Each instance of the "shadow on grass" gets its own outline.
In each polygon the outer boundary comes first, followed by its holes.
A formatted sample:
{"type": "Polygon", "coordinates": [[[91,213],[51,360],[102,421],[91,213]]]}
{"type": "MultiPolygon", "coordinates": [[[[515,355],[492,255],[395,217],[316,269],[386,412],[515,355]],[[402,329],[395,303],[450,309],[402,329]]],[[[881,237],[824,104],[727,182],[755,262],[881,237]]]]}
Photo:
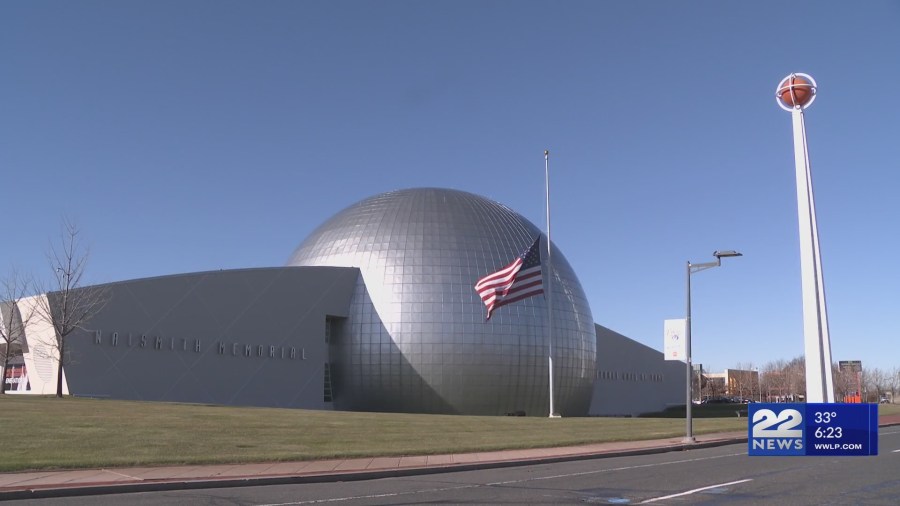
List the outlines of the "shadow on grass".
{"type": "MultiPolygon", "coordinates": [[[[692,408],[692,418],[726,418],[747,417],[748,404],[738,403],[724,403],[722,404],[712,404],[694,405],[692,408]]],[[[685,405],[671,407],[661,412],[644,414],[640,417],[647,418],[685,418],[686,414],[685,405]]]]}

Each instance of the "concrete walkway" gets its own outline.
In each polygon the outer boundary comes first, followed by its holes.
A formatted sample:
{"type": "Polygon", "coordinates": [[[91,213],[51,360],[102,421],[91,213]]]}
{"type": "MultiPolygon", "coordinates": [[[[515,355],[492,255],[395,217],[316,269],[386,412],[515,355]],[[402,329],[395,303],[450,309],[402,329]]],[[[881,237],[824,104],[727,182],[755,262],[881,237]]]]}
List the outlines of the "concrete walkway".
{"type": "MultiPolygon", "coordinates": [[[[680,438],[604,443],[568,447],[420,456],[381,457],[269,463],[148,467],[25,472],[0,474],[0,500],[88,495],[163,490],[191,489],[357,480],[467,470],[605,457],[668,452],[747,442],[747,431],[697,435],[695,444],[685,444],[680,438]]],[[[879,426],[900,425],[900,415],[880,416],[879,426]]]]}

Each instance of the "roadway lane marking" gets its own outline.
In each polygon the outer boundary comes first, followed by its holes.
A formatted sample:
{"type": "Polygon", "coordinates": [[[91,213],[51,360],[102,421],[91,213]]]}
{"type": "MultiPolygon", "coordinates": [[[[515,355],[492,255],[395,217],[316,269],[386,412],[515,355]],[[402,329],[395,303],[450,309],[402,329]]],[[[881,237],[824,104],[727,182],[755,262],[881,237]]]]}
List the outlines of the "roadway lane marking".
{"type": "Polygon", "coordinates": [[[892,453],[896,453],[900,452],[900,449],[892,451],[892,453]]]}
{"type": "Polygon", "coordinates": [[[708,486],[670,495],[649,499],[641,502],[640,504],[644,504],[672,498],[684,496],[715,488],[724,487],[752,481],[752,479],[745,479],[731,482],[708,486]]]}
{"type": "Polygon", "coordinates": [[[653,467],[702,461],[731,457],[736,456],[747,455],[747,452],[736,453],[717,456],[695,458],[693,459],[684,459],[675,461],[655,463],[621,467],[588,471],[576,473],[569,473],[565,474],[540,477],[535,477],[522,480],[516,480],[501,482],[487,483],[486,486],[504,485],[522,482],[564,478],[628,470],[653,467]]]}
{"type": "Polygon", "coordinates": [[[710,460],[744,455],[748,452],[737,453],[722,455],[648,464],[596,470],[584,472],[528,478],[524,479],[495,482],[480,484],[462,485],[453,487],[433,488],[402,492],[331,498],[291,502],[260,504],[255,506],[298,506],[310,504],[320,504],[353,500],[372,499],[406,496],[418,494],[440,492],[515,484],[543,480],[581,476],[644,468],[710,460]]]}

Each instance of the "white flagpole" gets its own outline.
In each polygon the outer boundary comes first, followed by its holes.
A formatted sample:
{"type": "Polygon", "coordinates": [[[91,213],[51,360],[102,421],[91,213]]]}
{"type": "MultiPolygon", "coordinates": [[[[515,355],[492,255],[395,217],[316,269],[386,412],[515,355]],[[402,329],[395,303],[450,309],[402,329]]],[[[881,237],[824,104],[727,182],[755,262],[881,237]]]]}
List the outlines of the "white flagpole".
{"type": "Polygon", "coordinates": [[[547,272],[545,289],[548,311],[548,346],[549,392],[549,418],[560,417],[555,412],[554,406],[553,359],[553,348],[552,341],[553,337],[552,300],[552,274],[551,251],[550,206],[549,162],[549,150],[544,150],[545,162],[546,213],[547,241],[546,272],[547,272]]]}

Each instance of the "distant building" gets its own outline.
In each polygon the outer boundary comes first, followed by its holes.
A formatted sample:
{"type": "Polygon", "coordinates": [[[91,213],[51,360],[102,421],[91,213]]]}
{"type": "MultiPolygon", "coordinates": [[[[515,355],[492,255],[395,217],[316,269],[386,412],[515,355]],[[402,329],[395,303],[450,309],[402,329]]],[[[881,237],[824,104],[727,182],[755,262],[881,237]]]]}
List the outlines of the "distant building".
{"type": "MultiPolygon", "coordinates": [[[[468,192],[427,188],[390,192],[365,199],[332,216],[301,243],[284,267],[203,272],[104,284],[109,302],[85,327],[68,338],[64,381],[71,395],[127,399],[323,409],[488,415],[520,414],[549,415],[548,300],[541,294],[498,308],[487,322],[483,303],[474,290],[475,281],[514,260],[542,233],[538,228],[510,208],[468,192]]],[[[553,245],[552,265],[543,260],[545,290],[552,289],[552,331],[555,410],[564,416],[639,414],[684,402],[684,363],[664,361],[662,354],[596,324],[578,279],[562,252],[553,245]]],[[[22,359],[29,393],[55,392],[56,358],[51,325],[33,321],[26,331],[22,359]]],[[[22,310],[37,303],[33,297],[21,302],[22,310]]],[[[58,297],[53,292],[36,297],[58,297]]]]}
{"type": "Polygon", "coordinates": [[[712,373],[704,374],[705,384],[703,388],[703,399],[713,398],[724,396],[755,401],[760,401],[760,379],[758,370],[749,370],[727,369],[721,373],[712,373]]]}

